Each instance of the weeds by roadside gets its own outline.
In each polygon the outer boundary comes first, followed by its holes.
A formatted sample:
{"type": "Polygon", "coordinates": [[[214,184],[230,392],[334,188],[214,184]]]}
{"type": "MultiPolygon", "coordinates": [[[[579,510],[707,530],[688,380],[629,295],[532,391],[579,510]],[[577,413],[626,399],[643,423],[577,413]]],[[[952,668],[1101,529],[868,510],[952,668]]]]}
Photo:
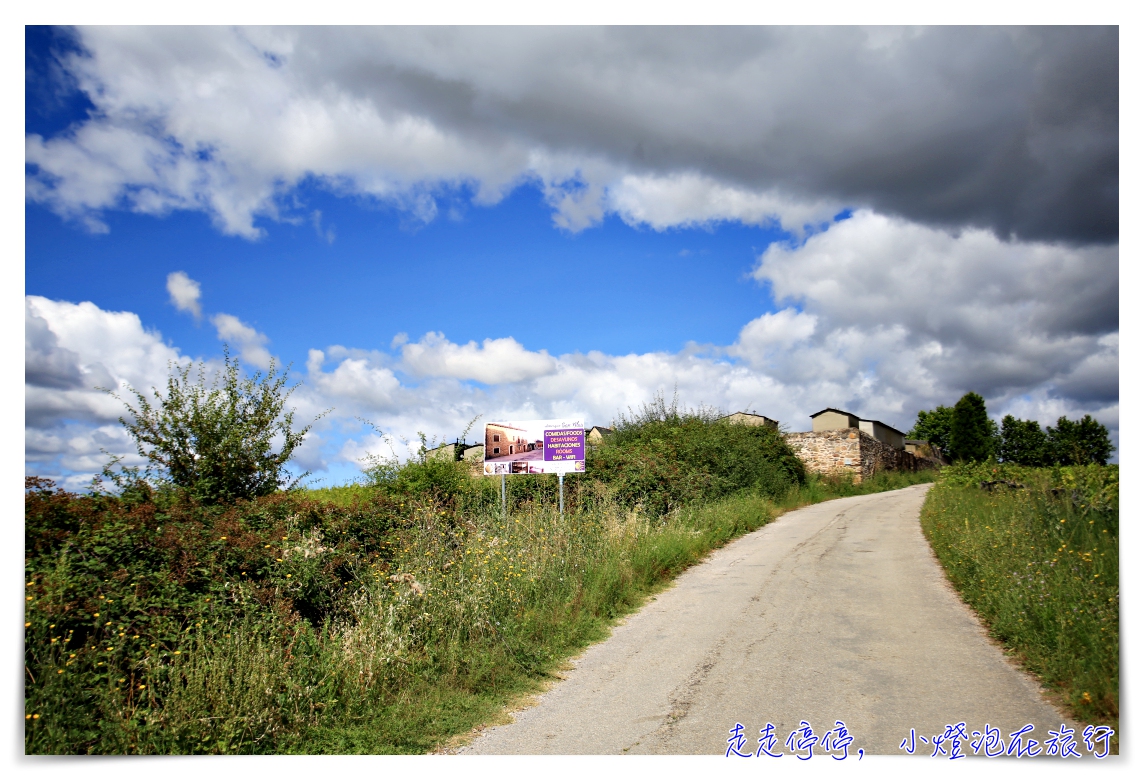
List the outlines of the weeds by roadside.
{"type": "Polygon", "coordinates": [[[784,510],[838,496],[890,489],[933,478],[928,474],[884,475],[862,484],[805,476],[775,433],[678,414],[641,422],[656,434],[624,455],[597,449],[589,456],[617,467],[566,480],[568,513],[562,519],[555,507],[556,478],[521,474],[509,480],[507,512],[501,510],[497,480],[469,477],[466,464],[422,459],[376,472],[370,484],[316,491],[296,491],[207,508],[177,495],[151,493],[144,485],[118,496],[68,494],[33,479],[26,494],[25,750],[29,753],[423,753],[493,717],[513,698],[535,689],[572,654],[606,634],[608,626],[709,551],[769,522],[784,510]],[[682,452],[695,456],[680,468],[666,463],[682,452]]]}
{"type": "Polygon", "coordinates": [[[993,634],[1061,697],[1078,721],[1108,725],[1119,730],[1119,667],[1118,466],[1099,466],[1044,468],[980,465],[950,467],[930,492],[922,512],[922,528],[956,588],[981,617],[993,634]]]}

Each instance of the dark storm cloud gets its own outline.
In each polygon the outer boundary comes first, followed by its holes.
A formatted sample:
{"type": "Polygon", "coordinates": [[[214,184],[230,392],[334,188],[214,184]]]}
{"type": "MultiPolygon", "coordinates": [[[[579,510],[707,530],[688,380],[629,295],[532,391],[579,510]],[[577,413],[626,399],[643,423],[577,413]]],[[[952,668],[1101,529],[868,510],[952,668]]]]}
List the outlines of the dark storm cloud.
{"type": "Polygon", "coordinates": [[[798,202],[865,207],[941,228],[985,227],[1004,238],[1111,244],[1118,239],[1118,29],[1114,27],[988,28],[673,27],[669,28],[313,28],[296,29],[90,28],[77,33],[90,56],[63,58],[76,82],[96,104],[95,119],[73,129],[70,139],[29,136],[30,197],[78,218],[125,202],[141,212],[198,207],[212,212],[226,231],[254,236],[253,214],[273,214],[281,188],[311,175],[381,198],[406,193],[408,208],[431,219],[431,188],[473,182],[486,201],[527,178],[541,178],[556,210],[579,208],[560,223],[583,228],[610,210],[657,227],[716,219],[747,219],[742,211],[671,210],[669,218],[648,217],[650,190],[638,188],[627,212],[606,197],[628,177],[697,177],[716,186],[798,202]],[[572,178],[586,188],[570,201],[553,188],[572,178]]]}
{"type": "Polygon", "coordinates": [[[422,114],[460,133],[488,139],[524,138],[550,149],[602,155],[618,165],[646,172],[698,171],[749,189],[778,187],[793,196],[835,199],[939,226],[986,226],[1004,237],[1114,242],[1118,234],[1118,29],[1077,26],[1073,28],[941,28],[922,30],[711,28],[377,31],[350,35],[360,44],[335,53],[344,30],[304,30],[294,55],[313,79],[328,78],[376,102],[422,114]]]}

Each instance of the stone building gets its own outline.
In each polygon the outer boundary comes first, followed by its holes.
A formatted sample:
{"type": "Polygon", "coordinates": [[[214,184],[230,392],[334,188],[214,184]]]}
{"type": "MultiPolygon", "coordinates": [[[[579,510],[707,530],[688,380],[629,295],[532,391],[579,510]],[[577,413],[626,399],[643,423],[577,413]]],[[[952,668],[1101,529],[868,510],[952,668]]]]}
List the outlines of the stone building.
{"type": "Polygon", "coordinates": [[[898,470],[912,471],[931,465],[906,450],[904,434],[898,430],[876,420],[863,420],[851,413],[833,408],[828,408],[811,415],[812,431],[786,434],[784,438],[804,463],[808,471],[825,474],[851,474],[858,483],[881,471],[898,470]]]}
{"type": "Polygon", "coordinates": [[[534,448],[525,436],[526,430],[500,424],[487,424],[485,430],[485,457],[494,458],[523,453],[534,448]]]}

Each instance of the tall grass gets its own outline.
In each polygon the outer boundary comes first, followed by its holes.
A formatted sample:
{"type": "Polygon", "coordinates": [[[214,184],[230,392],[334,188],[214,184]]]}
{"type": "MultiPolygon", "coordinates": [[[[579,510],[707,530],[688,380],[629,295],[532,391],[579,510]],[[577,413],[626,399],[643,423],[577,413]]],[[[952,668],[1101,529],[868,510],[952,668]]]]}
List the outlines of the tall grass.
{"type": "Polygon", "coordinates": [[[1044,469],[964,466],[949,468],[928,495],[922,514],[922,527],[956,588],[987,624],[991,633],[1020,657],[1026,666],[1056,691],[1078,720],[1118,728],[1119,694],[1118,466],[1044,469]]]}
{"type": "Polygon", "coordinates": [[[32,479],[26,501],[25,750],[30,753],[416,753],[428,751],[501,713],[508,702],[536,689],[576,651],[605,635],[611,623],[715,548],[801,504],[924,481],[929,475],[885,475],[862,484],[805,476],[776,433],[680,414],[627,427],[625,451],[594,449],[589,460],[613,467],[566,480],[567,514],[556,511],[556,477],[521,475],[509,479],[507,508],[500,508],[498,480],[469,477],[466,464],[419,459],[403,465],[380,464],[368,484],[283,494],[225,507],[202,507],[176,496],[153,495],[144,487],[126,496],[75,496],[32,479]],[[695,456],[682,467],[671,466],[682,451],[695,456]]]}

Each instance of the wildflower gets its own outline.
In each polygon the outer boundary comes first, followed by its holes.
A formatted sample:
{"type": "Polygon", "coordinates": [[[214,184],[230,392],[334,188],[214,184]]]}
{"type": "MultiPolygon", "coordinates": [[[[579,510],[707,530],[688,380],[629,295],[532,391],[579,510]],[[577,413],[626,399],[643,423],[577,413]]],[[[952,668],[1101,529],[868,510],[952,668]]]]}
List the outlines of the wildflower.
{"type": "Polygon", "coordinates": [[[177,650],[175,652],[174,650],[174,655],[180,655],[181,653],[181,651],[177,650]]]}
{"type": "Polygon", "coordinates": [[[228,538],[225,536],[221,536],[220,539],[220,541],[224,541],[228,538]]]}
{"type": "Polygon", "coordinates": [[[31,625],[31,623],[29,622],[27,622],[24,624],[25,628],[32,626],[31,625]]]}
{"type": "Polygon", "coordinates": [[[64,673],[62,669],[58,670],[57,669],[57,674],[62,674],[64,673]]]}
{"type": "Polygon", "coordinates": [[[40,718],[40,715],[38,714],[33,714],[31,718],[35,720],[40,718]]]}

